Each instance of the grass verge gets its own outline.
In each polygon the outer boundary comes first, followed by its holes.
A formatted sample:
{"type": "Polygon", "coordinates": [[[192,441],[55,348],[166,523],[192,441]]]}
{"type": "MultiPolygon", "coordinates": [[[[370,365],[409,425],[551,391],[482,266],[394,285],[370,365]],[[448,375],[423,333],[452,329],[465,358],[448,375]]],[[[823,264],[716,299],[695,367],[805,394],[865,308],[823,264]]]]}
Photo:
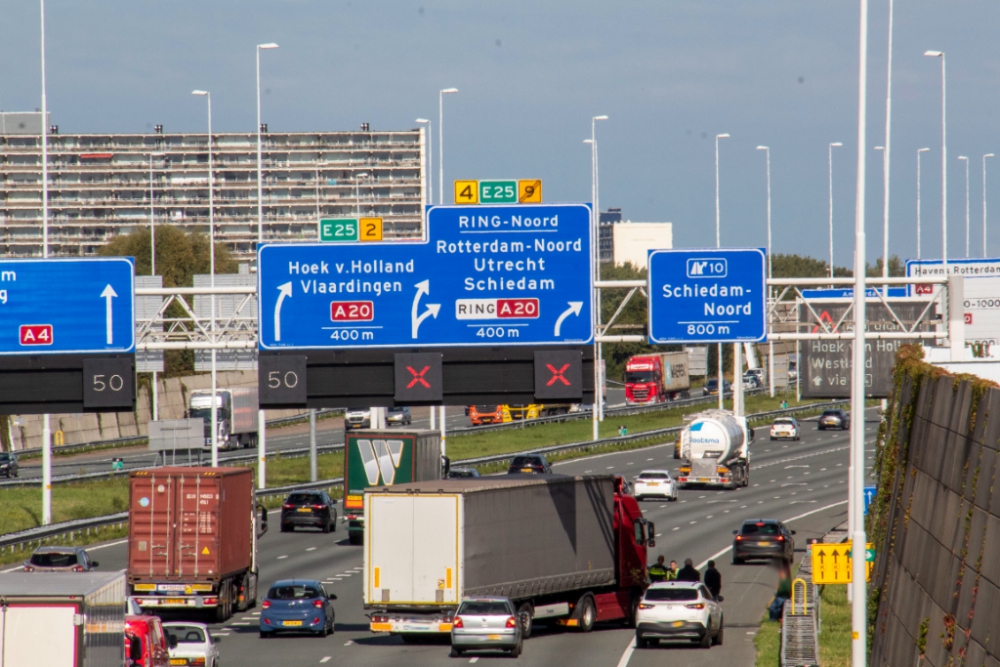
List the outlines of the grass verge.
{"type": "Polygon", "coordinates": [[[821,586],[821,631],[819,635],[820,661],[824,667],[849,667],[851,663],[852,630],[851,625],[851,607],[847,600],[846,586],[840,585],[821,586]]]}
{"type": "Polygon", "coordinates": [[[780,623],[776,621],[770,621],[766,613],[754,638],[754,644],[756,648],[756,667],[773,667],[778,663],[780,648],[780,623]]]}

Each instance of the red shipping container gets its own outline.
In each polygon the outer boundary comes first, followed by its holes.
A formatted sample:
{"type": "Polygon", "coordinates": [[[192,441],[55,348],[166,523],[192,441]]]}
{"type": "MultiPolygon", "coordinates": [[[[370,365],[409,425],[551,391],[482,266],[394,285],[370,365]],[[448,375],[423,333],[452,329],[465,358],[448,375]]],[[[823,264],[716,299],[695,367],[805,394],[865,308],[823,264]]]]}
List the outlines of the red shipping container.
{"type": "Polygon", "coordinates": [[[163,467],[132,472],[130,476],[130,515],[128,557],[128,582],[132,583],[145,581],[216,582],[252,568],[254,496],[253,471],[249,468],[163,467]]]}

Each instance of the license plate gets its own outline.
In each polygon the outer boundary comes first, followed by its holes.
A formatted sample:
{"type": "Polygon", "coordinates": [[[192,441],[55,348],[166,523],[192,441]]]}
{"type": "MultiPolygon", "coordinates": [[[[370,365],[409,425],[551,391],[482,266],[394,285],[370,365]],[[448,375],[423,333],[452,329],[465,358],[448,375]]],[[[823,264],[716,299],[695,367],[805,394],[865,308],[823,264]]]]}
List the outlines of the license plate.
{"type": "Polygon", "coordinates": [[[702,477],[700,479],[699,477],[699,482],[710,482],[712,478],[702,477]]]}
{"type": "Polygon", "coordinates": [[[164,600],[164,604],[171,605],[187,605],[188,601],[187,599],[179,598],[168,598],[164,600]]]}
{"type": "Polygon", "coordinates": [[[311,508],[298,508],[297,511],[300,512],[304,513],[308,513],[312,511],[311,508]]]}
{"type": "Polygon", "coordinates": [[[530,468],[523,468],[522,467],[521,472],[528,473],[532,473],[534,469],[530,468]]]}
{"type": "Polygon", "coordinates": [[[648,482],[647,485],[651,487],[659,486],[659,483],[657,482],[648,482]]]}
{"type": "Polygon", "coordinates": [[[674,627],[680,627],[684,625],[684,622],[680,621],[676,621],[672,623],[673,628],[674,627]]]}
{"type": "Polygon", "coordinates": [[[765,547],[770,545],[770,543],[766,541],[760,541],[759,543],[758,541],[758,546],[765,547]]]}
{"type": "Polygon", "coordinates": [[[492,641],[498,641],[502,639],[502,635],[499,635],[496,634],[492,635],[488,635],[488,639],[492,641]]]}
{"type": "Polygon", "coordinates": [[[293,627],[302,626],[303,622],[299,620],[283,620],[283,626],[289,627],[293,627]]]}
{"type": "Polygon", "coordinates": [[[173,665],[187,665],[187,659],[182,659],[184,658],[179,659],[175,658],[170,660],[170,664],[173,665]]]}
{"type": "Polygon", "coordinates": [[[371,622],[370,627],[371,631],[376,632],[388,632],[392,630],[392,625],[389,623],[379,623],[371,622]]]}

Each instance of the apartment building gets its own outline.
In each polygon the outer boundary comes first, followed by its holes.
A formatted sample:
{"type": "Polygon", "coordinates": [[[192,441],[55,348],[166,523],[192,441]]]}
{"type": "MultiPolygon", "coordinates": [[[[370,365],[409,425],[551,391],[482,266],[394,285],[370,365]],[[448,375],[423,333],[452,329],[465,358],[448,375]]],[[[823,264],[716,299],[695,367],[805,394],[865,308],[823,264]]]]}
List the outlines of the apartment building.
{"type": "MultiPolygon", "coordinates": [[[[159,125],[152,134],[61,134],[56,126],[48,127],[49,208],[49,244],[51,256],[90,256],[115,236],[155,222],[208,233],[209,226],[209,151],[207,134],[166,134],[159,125]]],[[[264,241],[315,241],[320,218],[382,217],[386,238],[420,237],[422,233],[422,211],[428,192],[426,178],[426,136],[422,128],[403,131],[370,131],[366,123],[357,131],[317,132],[268,132],[264,126],[262,154],[263,230],[264,241]]],[[[41,113],[0,113],[0,256],[33,257],[42,254],[41,113]]],[[[257,133],[212,133],[213,206],[216,240],[226,243],[238,261],[252,261],[258,229],[257,133]]]]}

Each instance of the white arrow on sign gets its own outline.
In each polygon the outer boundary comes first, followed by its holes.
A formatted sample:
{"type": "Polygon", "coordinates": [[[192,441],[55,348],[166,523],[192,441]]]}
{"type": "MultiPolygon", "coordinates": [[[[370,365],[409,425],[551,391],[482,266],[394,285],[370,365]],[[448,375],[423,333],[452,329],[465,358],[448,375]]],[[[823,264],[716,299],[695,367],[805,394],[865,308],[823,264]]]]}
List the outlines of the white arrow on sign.
{"type": "Polygon", "coordinates": [[[813,378],[813,382],[817,387],[821,385],[823,380],[821,376],[817,376],[813,378]]]}
{"type": "Polygon", "coordinates": [[[292,297],[292,282],[288,282],[277,287],[279,291],[279,296],[276,302],[274,312],[274,322],[275,342],[281,342],[281,324],[280,313],[283,300],[287,297],[292,297]]]}
{"type": "Polygon", "coordinates": [[[425,280],[415,284],[417,291],[413,301],[411,313],[411,337],[415,340],[418,336],[418,331],[421,323],[426,319],[431,316],[436,319],[442,304],[427,304],[427,310],[418,316],[419,302],[423,294],[429,295],[429,280],[425,280]]]}
{"type": "Polygon", "coordinates": [[[106,345],[113,345],[113,324],[112,299],[118,296],[117,294],[110,284],[108,284],[101,293],[101,297],[106,299],[106,345]]]}
{"type": "Polygon", "coordinates": [[[554,336],[560,336],[561,326],[564,320],[570,315],[579,315],[583,306],[583,302],[568,302],[569,308],[565,311],[557,318],[554,329],[554,336]]]}

